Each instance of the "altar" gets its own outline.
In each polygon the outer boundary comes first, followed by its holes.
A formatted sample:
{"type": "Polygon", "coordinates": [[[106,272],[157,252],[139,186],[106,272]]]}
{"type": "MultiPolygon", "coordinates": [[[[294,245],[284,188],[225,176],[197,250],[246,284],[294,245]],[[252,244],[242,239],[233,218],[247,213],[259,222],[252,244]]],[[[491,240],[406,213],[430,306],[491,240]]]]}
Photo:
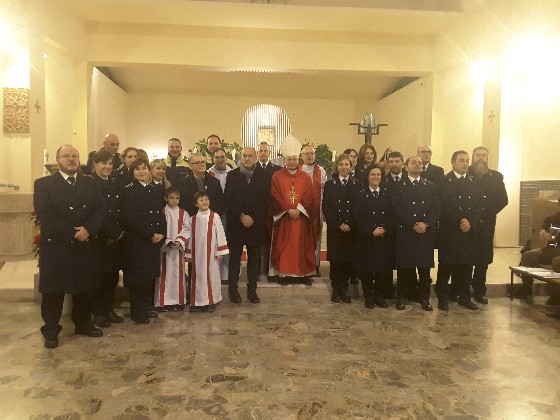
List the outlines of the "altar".
{"type": "Polygon", "coordinates": [[[31,253],[33,249],[34,224],[31,215],[33,208],[33,193],[11,192],[0,193],[0,257],[5,256],[23,256],[31,253]]]}

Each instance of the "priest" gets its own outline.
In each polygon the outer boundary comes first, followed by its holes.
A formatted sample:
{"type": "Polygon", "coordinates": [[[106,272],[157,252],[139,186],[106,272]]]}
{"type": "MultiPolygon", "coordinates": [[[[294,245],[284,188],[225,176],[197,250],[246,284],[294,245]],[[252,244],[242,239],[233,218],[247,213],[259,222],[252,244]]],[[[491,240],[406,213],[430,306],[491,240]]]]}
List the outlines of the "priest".
{"type": "Polygon", "coordinates": [[[286,137],[280,148],[286,166],[273,174],[271,184],[271,201],[270,210],[273,220],[271,254],[269,276],[280,276],[280,284],[288,284],[290,278],[297,278],[307,285],[312,285],[311,276],[315,273],[316,265],[315,257],[316,239],[316,229],[312,222],[314,218],[313,209],[318,208],[319,204],[314,202],[314,197],[311,178],[297,165],[301,148],[300,142],[291,134],[286,137]]]}

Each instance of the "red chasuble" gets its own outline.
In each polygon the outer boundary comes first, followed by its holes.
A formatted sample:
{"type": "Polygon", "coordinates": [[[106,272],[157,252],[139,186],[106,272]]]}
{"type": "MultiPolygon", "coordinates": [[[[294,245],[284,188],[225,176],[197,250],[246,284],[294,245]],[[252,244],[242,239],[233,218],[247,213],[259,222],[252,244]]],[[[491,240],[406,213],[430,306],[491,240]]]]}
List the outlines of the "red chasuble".
{"type": "Polygon", "coordinates": [[[316,241],[315,232],[311,219],[314,209],[314,199],[311,178],[299,168],[295,174],[290,173],[285,167],[273,174],[271,185],[271,213],[274,219],[272,238],[270,265],[270,275],[292,276],[297,277],[312,275],[315,271],[316,266],[315,251],[315,245],[316,241]],[[298,218],[289,218],[288,209],[297,209],[301,212],[298,218]]]}

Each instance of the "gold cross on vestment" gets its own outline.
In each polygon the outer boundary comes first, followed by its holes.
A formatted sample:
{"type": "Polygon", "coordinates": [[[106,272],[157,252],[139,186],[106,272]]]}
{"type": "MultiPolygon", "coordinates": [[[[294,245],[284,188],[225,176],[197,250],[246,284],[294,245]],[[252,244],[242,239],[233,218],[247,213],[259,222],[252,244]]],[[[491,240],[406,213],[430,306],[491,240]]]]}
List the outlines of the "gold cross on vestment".
{"type": "Polygon", "coordinates": [[[292,204],[293,205],[298,198],[298,195],[295,189],[293,184],[291,190],[288,194],[288,196],[292,204]]]}

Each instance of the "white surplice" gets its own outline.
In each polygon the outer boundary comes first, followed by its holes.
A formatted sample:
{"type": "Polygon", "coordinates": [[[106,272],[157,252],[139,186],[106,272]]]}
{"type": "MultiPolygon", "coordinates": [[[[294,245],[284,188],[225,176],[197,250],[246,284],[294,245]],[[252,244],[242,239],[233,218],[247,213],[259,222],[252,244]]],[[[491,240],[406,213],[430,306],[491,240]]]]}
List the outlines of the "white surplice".
{"type": "Polygon", "coordinates": [[[219,267],[217,256],[224,255],[229,253],[225,233],[219,215],[211,210],[206,210],[191,217],[191,236],[188,247],[188,257],[190,257],[192,262],[192,272],[191,287],[189,301],[191,306],[203,306],[216,303],[222,300],[221,289],[221,283],[219,267]]]}
{"type": "Polygon", "coordinates": [[[165,215],[167,223],[167,237],[161,249],[161,259],[160,276],[156,282],[154,297],[154,306],[159,307],[167,305],[187,305],[186,294],[185,265],[186,250],[191,233],[190,218],[187,212],[183,209],[178,207],[172,208],[166,205],[163,211],[165,215]],[[180,248],[171,248],[170,245],[175,241],[180,243],[180,248]]]}

